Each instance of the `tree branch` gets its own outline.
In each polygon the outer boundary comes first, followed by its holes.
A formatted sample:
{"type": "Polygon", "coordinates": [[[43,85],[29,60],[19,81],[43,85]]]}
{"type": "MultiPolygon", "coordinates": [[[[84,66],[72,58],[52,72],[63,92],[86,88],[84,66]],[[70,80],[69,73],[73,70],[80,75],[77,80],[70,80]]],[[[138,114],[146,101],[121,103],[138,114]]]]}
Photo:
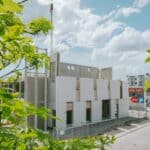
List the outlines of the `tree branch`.
{"type": "MultiPolygon", "coordinates": [[[[0,75],[0,79],[1,79],[15,72],[15,71],[19,71],[20,69],[16,69],[20,66],[22,60],[20,60],[14,69],[5,74],[1,76],[0,75]]],[[[22,70],[23,69],[21,69],[21,70],[22,70]]]]}
{"type": "Polygon", "coordinates": [[[23,0],[19,2],[18,3],[18,4],[22,4],[28,1],[29,0],[23,0]]]}

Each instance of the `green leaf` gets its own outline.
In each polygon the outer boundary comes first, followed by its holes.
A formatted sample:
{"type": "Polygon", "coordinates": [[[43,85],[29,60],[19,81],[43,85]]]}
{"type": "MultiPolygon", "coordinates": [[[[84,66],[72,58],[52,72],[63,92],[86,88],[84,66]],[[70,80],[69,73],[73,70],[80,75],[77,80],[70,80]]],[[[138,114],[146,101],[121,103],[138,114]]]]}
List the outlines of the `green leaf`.
{"type": "Polygon", "coordinates": [[[0,5],[3,5],[3,0],[0,0],[0,5]]]}
{"type": "Polygon", "coordinates": [[[4,5],[0,5],[0,13],[10,12],[14,12],[21,13],[22,9],[22,6],[18,4],[12,0],[2,0],[4,1],[0,0],[0,3],[4,5]]]}
{"type": "Polygon", "coordinates": [[[9,100],[9,101],[13,99],[14,98],[12,94],[7,92],[7,90],[0,88],[0,100],[2,101],[9,100]]]}
{"type": "Polygon", "coordinates": [[[150,49],[148,49],[147,52],[150,53],[150,49]]]}
{"type": "Polygon", "coordinates": [[[146,63],[149,63],[150,61],[150,57],[147,57],[145,60],[146,63]]]}
{"type": "Polygon", "coordinates": [[[28,27],[29,25],[29,30],[32,34],[36,34],[40,33],[47,34],[49,30],[52,30],[53,29],[52,24],[49,22],[50,21],[42,17],[40,17],[40,18],[32,20],[29,24],[28,27]]]}

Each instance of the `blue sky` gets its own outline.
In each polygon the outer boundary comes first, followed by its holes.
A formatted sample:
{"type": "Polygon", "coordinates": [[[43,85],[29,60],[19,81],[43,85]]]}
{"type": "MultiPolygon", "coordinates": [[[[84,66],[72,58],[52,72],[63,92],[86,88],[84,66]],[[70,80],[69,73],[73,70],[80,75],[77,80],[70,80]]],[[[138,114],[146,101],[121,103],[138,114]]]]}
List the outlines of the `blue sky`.
{"type": "MultiPolygon", "coordinates": [[[[67,62],[79,64],[95,66],[100,68],[109,66],[113,67],[113,75],[114,79],[125,79],[126,75],[141,74],[145,74],[146,72],[150,72],[150,64],[145,64],[144,61],[147,55],[146,53],[146,49],[150,48],[150,21],[149,17],[150,11],[150,0],[64,0],[66,1],[58,0],[54,0],[54,42],[54,46],[53,50],[61,52],[61,60],[67,62]]],[[[29,21],[31,19],[35,17],[41,16],[50,17],[48,10],[48,4],[49,0],[34,0],[26,5],[23,16],[25,21],[29,21]]],[[[45,37],[36,37],[36,43],[41,47],[49,47],[49,36],[45,37]]]]}
{"type": "MultiPolygon", "coordinates": [[[[82,0],[81,2],[81,6],[84,8],[88,7],[92,9],[95,14],[99,15],[109,13],[109,12],[114,10],[115,9],[123,7],[131,7],[133,5],[134,1],[135,0],[94,0],[94,3],[93,0],[82,0]]],[[[150,6],[148,5],[146,5],[142,10],[142,12],[138,14],[133,14],[132,16],[125,18],[119,18],[119,20],[124,22],[128,24],[128,25],[133,27],[139,30],[145,30],[145,29],[150,27],[150,21],[149,17],[150,11],[150,6]]]]}

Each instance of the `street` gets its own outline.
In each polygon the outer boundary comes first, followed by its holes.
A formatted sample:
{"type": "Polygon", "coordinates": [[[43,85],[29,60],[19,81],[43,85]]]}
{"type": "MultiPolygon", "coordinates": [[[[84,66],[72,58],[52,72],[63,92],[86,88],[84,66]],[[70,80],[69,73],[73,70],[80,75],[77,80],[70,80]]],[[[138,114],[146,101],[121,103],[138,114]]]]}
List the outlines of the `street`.
{"type": "Polygon", "coordinates": [[[128,132],[128,133],[121,136],[119,136],[114,145],[111,146],[110,150],[150,150],[150,125],[149,123],[144,125],[142,128],[135,130],[132,132],[128,132]]]}

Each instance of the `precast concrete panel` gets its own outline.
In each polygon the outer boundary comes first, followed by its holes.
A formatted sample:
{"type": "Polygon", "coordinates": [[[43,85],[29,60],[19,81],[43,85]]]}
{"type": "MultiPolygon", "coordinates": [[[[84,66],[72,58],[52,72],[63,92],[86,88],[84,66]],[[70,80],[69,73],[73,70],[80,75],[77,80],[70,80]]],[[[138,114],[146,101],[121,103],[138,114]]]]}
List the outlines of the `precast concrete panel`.
{"type": "Polygon", "coordinates": [[[74,104],[73,117],[74,115],[73,120],[74,118],[73,126],[75,127],[84,125],[86,122],[86,102],[82,101],[78,102],[75,102],[74,104]]]}
{"type": "Polygon", "coordinates": [[[92,101],[92,123],[101,122],[102,120],[102,101],[100,100],[96,100],[98,101],[92,101]]]}
{"type": "Polygon", "coordinates": [[[129,108],[129,101],[128,100],[120,99],[119,102],[119,115],[120,119],[122,117],[126,117],[130,114],[128,114],[129,108]]]}
{"type": "Polygon", "coordinates": [[[90,101],[94,100],[94,83],[93,79],[85,78],[80,78],[80,95],[81,101],[90,101]]]}
{"type": "Polygon", "coordinates": [[[49,91],[49,97],[48,104],[48,108],[52,109],[56,109],[56,86],[55,82],[50,82],[49,91]]]}
{"type": "Polygon", "coordinates": [[[76,101],[76,78],[72,77],[58,77],[60,76],[56,77],[56,93],[57,99],[56,97],[57,102],[64,102],[64,103],[68,102],[72,102],[76,101]]]}
{"type": "Polygon", "coordinates": [[[108,85],[109,81],[108,80],[104,80],[100,79],[98,80],[97,81],[97,94],[98,100],[110,99],[109,92],[109,86],[108,85]]]}
{"type": "Polygon", "coordinates": [[[115,119],[115,112],[116,114],[115,110],[116,111],[115,107],[116,109],[116,100],[115,99],[111,99],[111,119],[115,119]]]}
{"type": "MultiPolygon", "coordinates": [[[[60,130],[66,130],[67,127],[66,122],[66,111],[67,107],[66,109],[66,103],[65,103],[62,101],[63,102],[59,101],[61,102],[56,101],[56,116],[60,119],[62,120],[60,121],[61,120],[56,120],[56,128],[60,130]]],[[[57,99],[57,96],[56,97],[57,99]]]]}
{"type": "Polygon", "coordinates": [[[110,90],[111,94],[109,95],[111,95],[111,99],[120,99],[120,81],[113,80],[111,81],[110,82],[110,90]]]}
{"type": "Polygon", "coordinates": [[[128,101],[129,99],[128,84],[125,82],[123,82],[123,99],[128,101]]]}
{"type": "Polygon", "coordinates": [[[38,106],[43,106],[44,104],[44,93],[45,89],[44,84],[44,77],[38,77],[38,106]]]}
{"type": "Polygon", "coordinates": [[[72,77],[63,77],[57,76],[56,79],[56,116],[62,120],[63,121],[56,121],[56,126],[58,129],[65,130],[67,128],[66,123],[66,108],[67,102],[73,102],[73,110],[74,108],[74,103],[76,100],[76,78],[72,77]]]}

